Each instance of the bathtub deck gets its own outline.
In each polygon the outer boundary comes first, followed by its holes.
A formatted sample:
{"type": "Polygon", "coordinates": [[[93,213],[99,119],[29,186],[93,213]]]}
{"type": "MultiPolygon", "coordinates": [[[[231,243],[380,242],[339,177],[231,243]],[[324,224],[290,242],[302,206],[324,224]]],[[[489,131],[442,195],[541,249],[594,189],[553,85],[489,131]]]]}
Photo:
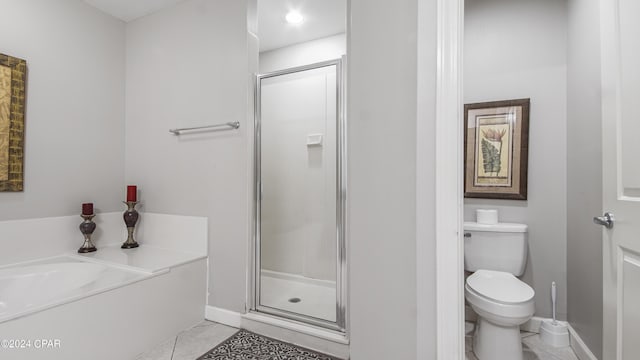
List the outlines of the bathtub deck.
{"type": "Polygon", "coordinates": [[[99,248],[96,252],[84,254],[75,254],[73,255],[89,261],[95,261],[112,265],[114,264],[140,271],[144,271],[152,273],[157,273],[172,267],[178,266],[206,258],[206,254],[199,254],[182,251],[172,250],[146,245],[140,245],[140,247],[132,249],[121,249],[119,244],[99,248]]]}

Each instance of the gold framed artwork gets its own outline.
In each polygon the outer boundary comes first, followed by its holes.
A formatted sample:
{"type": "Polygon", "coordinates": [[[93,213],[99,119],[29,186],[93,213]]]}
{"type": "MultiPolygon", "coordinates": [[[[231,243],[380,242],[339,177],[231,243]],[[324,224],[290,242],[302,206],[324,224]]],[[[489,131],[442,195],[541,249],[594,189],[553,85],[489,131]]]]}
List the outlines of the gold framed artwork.
{"type": "Polygon", "coordinates": [[[512,100],[466,104],[464,111],[464,154],[465,174],[464,197],[469,198],[477,198],[527,200],[528,140],[530,99],[524,99],[512,100]]]}
{"type": "Polygon", "coordinates": [[[0,53],[0,191],[23,191],[23,181],[24,173],[23,169],[24,153],[24,125],[25,103],[26,75],[27,68],[25,60],[20,59],[6,55],[0,53]]]}

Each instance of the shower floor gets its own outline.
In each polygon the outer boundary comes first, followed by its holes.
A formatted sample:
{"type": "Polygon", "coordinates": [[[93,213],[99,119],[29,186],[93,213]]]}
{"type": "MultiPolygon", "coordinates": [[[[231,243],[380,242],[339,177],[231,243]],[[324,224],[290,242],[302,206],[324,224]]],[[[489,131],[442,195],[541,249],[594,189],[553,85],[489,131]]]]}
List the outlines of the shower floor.
{"type": "Polygon", "coordinates": [[[283,310],[329,321],[336,322],[336,297],[335,282],[312,279],[301,276],[263,270],[261,280],[261,294],[260,301],[262,306],[283,310]]]}

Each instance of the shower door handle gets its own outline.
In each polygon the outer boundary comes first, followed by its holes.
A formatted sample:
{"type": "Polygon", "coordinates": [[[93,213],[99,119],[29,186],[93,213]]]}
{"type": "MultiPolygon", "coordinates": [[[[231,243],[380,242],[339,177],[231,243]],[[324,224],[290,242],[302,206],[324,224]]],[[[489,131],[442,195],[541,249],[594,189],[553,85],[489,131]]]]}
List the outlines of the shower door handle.
{"type": "Polygon", "coordinates": [[[608,229],[612,229],[614,225],[614,217],[612,213],[606,212],[603,216],[595,217],[593,219],[594,223],[604,226],[608,229]]]}

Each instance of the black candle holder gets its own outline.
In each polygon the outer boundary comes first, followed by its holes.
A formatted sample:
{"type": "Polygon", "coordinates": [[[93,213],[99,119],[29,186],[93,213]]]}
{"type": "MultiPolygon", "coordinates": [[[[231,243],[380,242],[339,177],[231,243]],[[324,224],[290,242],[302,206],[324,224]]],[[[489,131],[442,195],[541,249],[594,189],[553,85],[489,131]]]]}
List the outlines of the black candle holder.
{"type": "Polygon", "coordinates": [[[82,214],[81,217],[85,220],[80,224],[79,228],[84,237],[85,240],[82,246],[78,249],[78,253],[86,253],[95,252],[97,249],[91,240],[91,236],[96,228],[96,224],[92,220],[95,216],[95,214],[88,215],[82,214]]]}
{"type": "Polygon", "coordinates": [[[126,201],[125,204],[127,205],[128,209],[124,212],[123,217],[125,223],[127,227],[128,237],[126,241],[122,244],[121,248],[124,249],[136,248],[140,246],[134,239],[134,234],[135,226],[139,218],[139,214],[135,208],[135,207],[138,202],[134,201],[126,201]]]}

